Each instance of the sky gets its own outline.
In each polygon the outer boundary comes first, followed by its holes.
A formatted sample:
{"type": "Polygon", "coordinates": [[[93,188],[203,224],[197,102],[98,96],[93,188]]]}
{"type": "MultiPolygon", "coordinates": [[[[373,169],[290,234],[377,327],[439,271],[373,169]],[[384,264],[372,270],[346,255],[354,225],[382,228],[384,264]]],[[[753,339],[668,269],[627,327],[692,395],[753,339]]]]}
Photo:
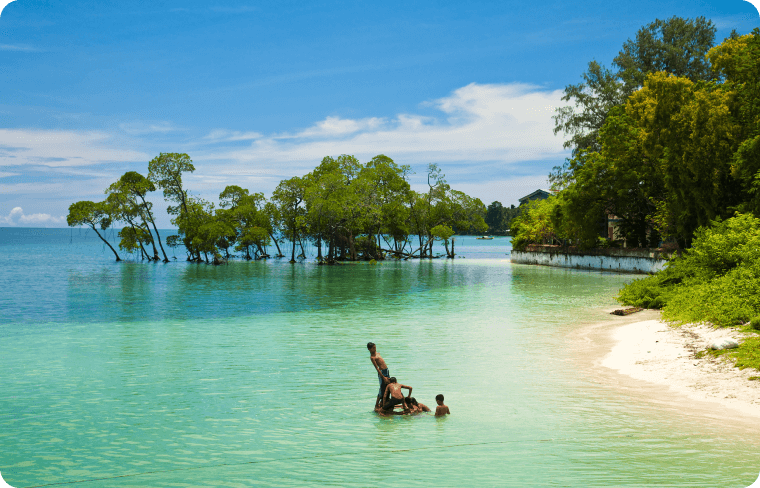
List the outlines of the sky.
{"type": "MultiPolygon", "coordinates": [[[[69,205],[80,200],[102,201],[105,189],[127,170],[147,174],[148,161],[162,152],[189,153],[197,170],[183,181],[192,194],[215,202],[226,185],[234,184],[269,196],[281,180],[308,173],[327,155],[353,154],[364,163],[380,153],[413,168],[412,188],[423,189],[428,163],[438,163],[451,186],[488,203],[517,204],[519,198],[547,185],[547,174],[570,154],[563,148],[564,134],[554,134],[553,116],[567,85],[578,83],[590,60],[607,66],[639,28],[657,19],[708,17],[716,26],[718,43],[734,29],[743,35],[760,26],[759,10],[745,0],[673,1],[669,0],[513,1],[298,1],[184,0],[120,1],[16,0],[7,5],[0,15],[0,226],[64,227],[69,205]]],[[[153,195],[159,226],[171,227],[160,192],[153,195]]]]}

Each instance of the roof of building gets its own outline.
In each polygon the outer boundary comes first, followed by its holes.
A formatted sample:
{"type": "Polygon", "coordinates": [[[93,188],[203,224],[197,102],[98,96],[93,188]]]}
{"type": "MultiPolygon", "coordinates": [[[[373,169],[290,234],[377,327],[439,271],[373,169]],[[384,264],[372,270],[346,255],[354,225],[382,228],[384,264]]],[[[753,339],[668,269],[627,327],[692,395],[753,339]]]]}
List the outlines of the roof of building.
{"type": "Polygon", "coordinates": [[[519,199],[519,202],[523,203],[524,201],[528,201],[537,197],[547,197],[552,195],[557,192],[549,189],[539,189],[519,199]]]}

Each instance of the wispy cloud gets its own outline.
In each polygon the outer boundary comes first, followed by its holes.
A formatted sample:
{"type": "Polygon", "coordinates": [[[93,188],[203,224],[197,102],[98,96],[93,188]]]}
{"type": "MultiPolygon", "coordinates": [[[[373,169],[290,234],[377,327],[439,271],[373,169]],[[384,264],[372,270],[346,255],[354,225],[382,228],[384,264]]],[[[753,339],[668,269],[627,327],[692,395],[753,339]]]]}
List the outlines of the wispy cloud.
{"type": "Polygon", "coordinates": [[[221,129],[211,131],[208,135],[203,137],[203,139],[212,142],[224,142],[241,141],[258,139],[263,137],[263,134],[256,132],[248,132],[232,131],[221,129]]]}
{"type": "Polygon", "coordinates": [[[719,17],[713,17],[709,18],[718,29],[739,29],[741,34],[749,33],[750,30],[757,25],[757,13],[753,14],[747,13],[745,14],[728,15],[719,17]],[[744,32],[745,28],[747,32],[744,32]]]}
{"type": "Polygon", "coordinates": [[[318,122],[313,126],[294,134],[283,134],[272,137],[275,139],[315,139],[347,136],[362,131],[375,131],[388,126],[387,121],[381,118],[349,119],[343,119],[339,117],[329,116],[324,120],[318,122]]]}
{"type": "Polygon", "coordinates": [[[350,119],[328,117],[302,130],[291,133],[268,135],[254,139],[248,147],[217,148],[198,155],[197,161],[226,161],[247,166],[277,165],[281,170],[286,166],[301,167],[303,163],[315,164],[326,155],[353,154],[361,158],[369,158],[381,152],[404,162],[411,161],[418,163],[468,161],[473,165],[482,161],[490,161],[506,164],[536,160],[561,159],[566,155],[561,138],[554,136],[552,116],[557,106],[562,105],[560,90],[548,91],[536,86],[523,84],[472,84],[453,91],[452,95],[427,103],[436,112],[432,116],[415,114],[399,114],[392,119],[374,118],[350,119]]]}
{"type": "Polygon", "coordinates": [[[228,13],[237,14],[257,11],[259,9],[255,7],[247,5],[229,6],[223,6],[219,5],[217,6],[211,6],[208,8],[212,11],[222,13],[228,13]]]}
{"type": "Polygon", "coordinates": [[[123,123],[119,125],[120,129],[130,135],[163,134],[177,131],[181,129],[168,122],[151,123],[135,122],[130,123],[123,123]]]}
{"type": "Polygon", "coordinates": [[[0,51],[10,51],[33,52],[40,52],[41,49],[33,47],[34,46],[15,44],[0,44],[0,51]]]}
{"type": "Polygon", "coordinates": [[[81,166],[113,162],[140,161],[148,161],[150,158],[148,154],[122,147],[111,135],[101,132],[83,132],[52,130],[14,129],[0,129],[0,166],[39,165],[50,167],[81,166]]]}
{"type": "Polygon", "coordinates": [[[59,226],[66,225],[66,220],[64,216],[55,217],[46,213],[37,213],[29,215],[25,215],[23,209],[20,207],[14,207],[7,216],[0,216],[0,225],[11,226],[42,226],[46,227],[51,226],[59,226]]]}
{"type": "Polygon", "coordinates": [[[201,8],[192,8],[178,7],[169,9],[170,12],[175,12],[198,13],[206,14],[209,12],[233,14],[239,14],[257,11],[260,9],[249,5],[212,5],[201,8]]]}
{"type": "MultiPolygon", "coordinates": [[[[561,162],[568,153],[562,147],[562,138],[553,135],[555,107],[562,105],[562,92],[524,84],[472,84],[453,90],[448,96],[423,103],[418,113],[400,113],[393,116],[351,118],[331,116],[292,131],[267,133],[220,128],[194,140],[188,139],[186,131],[168,123],[122,125],[115,133],[8,129],[0,130],[0,193],[18,195],[30,200],[41,196],[60,198],[61,205],[73,198],[101,199],[103,190],[127,168],[145,172],[148,161],[165,147],[189,148],[197,171],[183,178],[190,192],[213,200],[226,185],[236,184],[269,194],[281,180],[309,172],[327,155],[353,154],[364,162],[381,153],[391,157],[400,164],[411,164],[419,173],[430,162],[440,163],[452,186],[487,202],[498,200],[507,204],[545,184],[549,167],[561,162]],[[137,146],[151,154],[135,151],[137,146]],[[125,136],[127,129],[135,135],[125,136]]],[[[21,214],[16,213],[13,222],[20,222],[21,214]]]]}

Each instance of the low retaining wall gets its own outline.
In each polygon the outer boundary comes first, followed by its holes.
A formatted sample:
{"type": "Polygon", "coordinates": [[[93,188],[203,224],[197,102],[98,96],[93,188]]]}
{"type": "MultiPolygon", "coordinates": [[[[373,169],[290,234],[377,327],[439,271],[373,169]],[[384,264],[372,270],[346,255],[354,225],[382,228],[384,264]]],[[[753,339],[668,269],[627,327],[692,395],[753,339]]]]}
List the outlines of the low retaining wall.
{"type": "Polygon", "coordinates": [[[646,274],[654,273],[664,268],[665,258],[670,256],[671,252],[658,249],[592,249],[588,250],[564,249],[554,246],[528,246],[527,250],[519,251],[512,250],[511,261],[514,263],[583,269],[646,274]]]}

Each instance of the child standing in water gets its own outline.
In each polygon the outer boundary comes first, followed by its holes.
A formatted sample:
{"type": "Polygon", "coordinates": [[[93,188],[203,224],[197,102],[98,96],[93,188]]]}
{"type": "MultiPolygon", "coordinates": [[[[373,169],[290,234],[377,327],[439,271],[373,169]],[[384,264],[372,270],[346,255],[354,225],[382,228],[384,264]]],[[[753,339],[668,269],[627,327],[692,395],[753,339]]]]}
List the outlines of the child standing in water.
{"type": "Polygon", "coordinates": [[[390,377],[387,365],[382,357],[376,352],[376,345],[372,342],[368,342],[367,347],[370,353],[370,358],[373,365],[377,372],[379,381],[379,390],[376,402],[375,408],[382,406],[382,398],[385,391],[388,380],[390,377]]]}
{"type": "Polygon", "coordinates": [[[444,397],[442,394],[438,394],[435,398],[437,405],[436,409],[435,416],[441,416],[445,415],[450,414],[449,408],[444,404],[444,397]]]}

